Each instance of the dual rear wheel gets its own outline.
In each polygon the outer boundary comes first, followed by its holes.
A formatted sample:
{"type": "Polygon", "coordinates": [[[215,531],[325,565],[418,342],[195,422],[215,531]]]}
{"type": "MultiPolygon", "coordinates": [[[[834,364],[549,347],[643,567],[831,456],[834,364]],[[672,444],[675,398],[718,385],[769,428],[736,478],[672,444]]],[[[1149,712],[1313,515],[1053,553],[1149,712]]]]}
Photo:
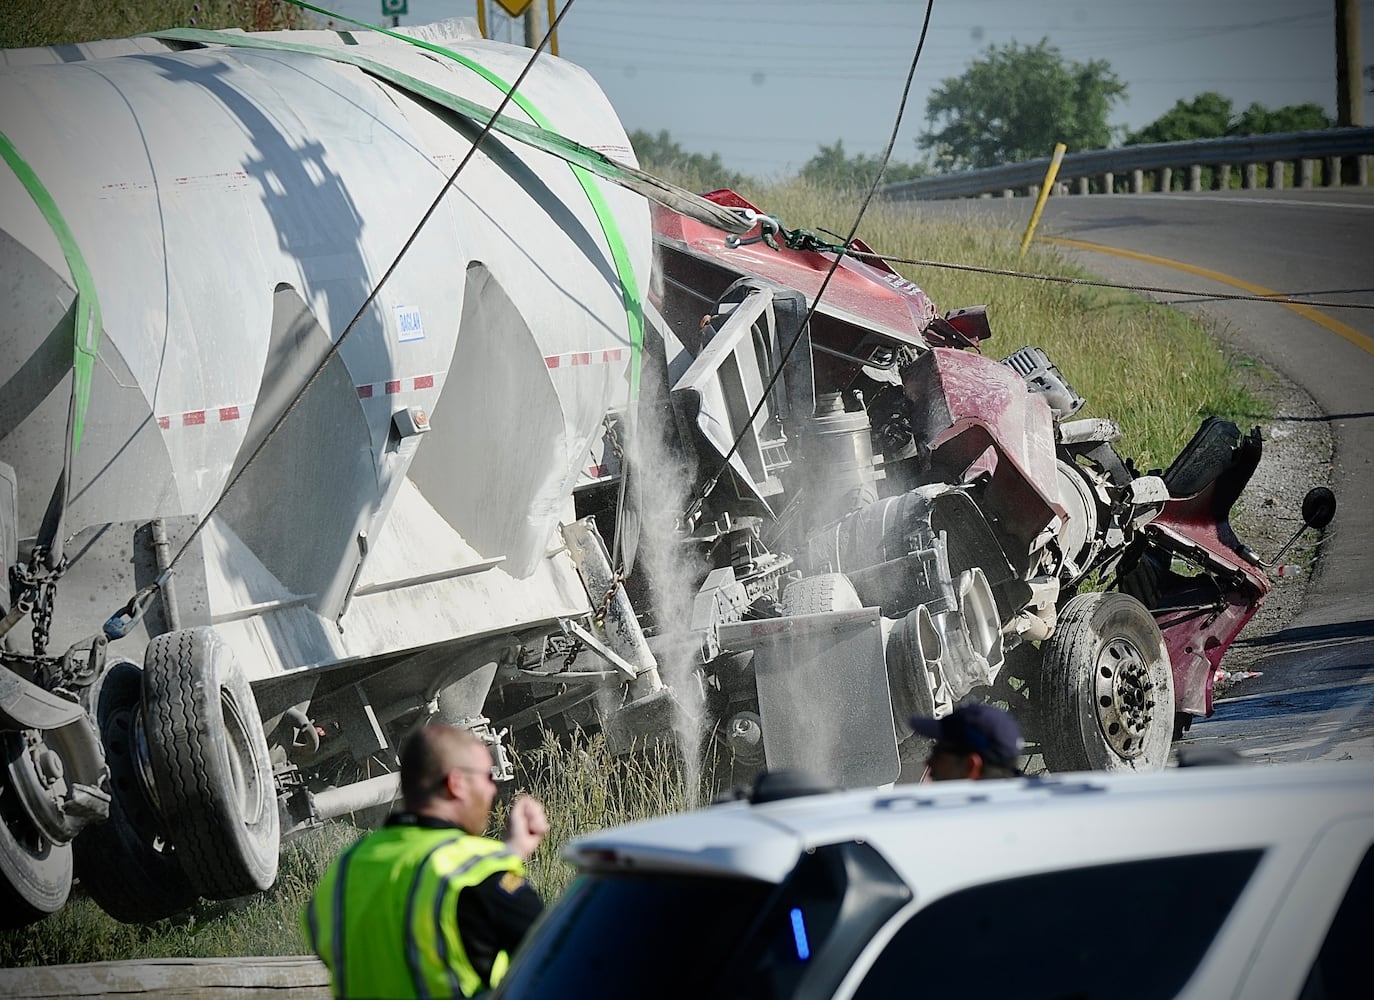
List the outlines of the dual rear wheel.
{"type": "Polygon", "coordinates": [[[148,645],[142,669],[130,662],[115,664],[101,680],[94,705],[111,773],[112,806],[106,823],[89,826],[75,841],[76,872],[92,898],[110,915],[125,922],[151,922],[189,907],[198,897],[233,898],[269,888],[275,881],[280,840],[279,813],[265,735],[248,679],[230,649],[212,629],[196,627],[158,636],[148,645]]]}

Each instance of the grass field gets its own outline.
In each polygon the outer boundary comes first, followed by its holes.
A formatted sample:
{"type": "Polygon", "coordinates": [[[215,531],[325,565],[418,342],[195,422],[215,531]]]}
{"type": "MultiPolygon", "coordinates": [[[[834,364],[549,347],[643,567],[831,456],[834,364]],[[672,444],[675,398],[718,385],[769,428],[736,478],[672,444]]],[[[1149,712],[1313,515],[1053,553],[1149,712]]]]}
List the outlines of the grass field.
{"type": "MultiPolygon", "coordinates": [[[[188,912],[146,927],[115,922],[76,890],[73,900],[57,914],[22,930],[0,932],[0,968],[140,958],[302,954],[309,951],[298,920],[306,901],[331,859],[360,836],[362,831],[345,822],[331,822],[292,841],[284,849],[277,883],[271,891],[231,902],[202,901],[188,912]]],[[[598,735],[562,747],[551,739],[524,752],[516,751],[517,786],[544,801],[551,823],[550,835],[529,862],[530,879],[546,899],[555,898],[571,880],[572,869],[558,858],[563,844],[573,837],[605,826],[682,810],[690,800],[682,769],[669,747],[662,745],[622,758],[613,758],[598,735]]],[[[499,804],[493,815],[493,835],[499,835],[503,820],[499,804]]]]}

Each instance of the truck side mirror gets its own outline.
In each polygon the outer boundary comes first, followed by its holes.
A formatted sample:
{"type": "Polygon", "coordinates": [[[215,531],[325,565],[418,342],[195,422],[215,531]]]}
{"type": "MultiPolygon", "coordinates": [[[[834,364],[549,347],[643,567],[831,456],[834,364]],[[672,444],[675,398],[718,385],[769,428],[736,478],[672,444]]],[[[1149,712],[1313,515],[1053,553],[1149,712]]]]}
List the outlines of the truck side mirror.
{"type": "Polygon", "coordinates": [[[1249,546],[1241,546],[1238,552],[1247,562],[1266,570],[1274,569],[1281,558],[1297,540],[1303,531],[1314,528],[1319,530],[1325,528],[1334,517],[1336,502],[1334,494],[1329,488],[1319,486],[1311,488],[1304,498],[1301,509],[1301,514],[1304,524],[1296,530],[1290,538],[1270,560],[1262,560],[1249,546]]]}
{"type": "Polygon", "coordinates": [[[1336,501],[1333,491],[1326,487],[1318,486],[1308,491],[1302,502],[1301,515],[1306,526],[1310,528],[1324,529],[1333,518],[1336,508],[1336,501]]]}

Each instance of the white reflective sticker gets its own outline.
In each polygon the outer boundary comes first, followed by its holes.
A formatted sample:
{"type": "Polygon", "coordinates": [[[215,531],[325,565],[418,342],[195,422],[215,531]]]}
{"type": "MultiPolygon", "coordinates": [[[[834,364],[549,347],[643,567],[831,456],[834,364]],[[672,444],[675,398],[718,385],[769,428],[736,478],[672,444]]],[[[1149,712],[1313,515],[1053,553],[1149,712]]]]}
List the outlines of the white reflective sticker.
{"type": "Polygon", "coordinates": [[[401,305],[394,306],[399,342],[415,341],[424,339],[423,323],[420,310],[416,307],[401,305]]]}

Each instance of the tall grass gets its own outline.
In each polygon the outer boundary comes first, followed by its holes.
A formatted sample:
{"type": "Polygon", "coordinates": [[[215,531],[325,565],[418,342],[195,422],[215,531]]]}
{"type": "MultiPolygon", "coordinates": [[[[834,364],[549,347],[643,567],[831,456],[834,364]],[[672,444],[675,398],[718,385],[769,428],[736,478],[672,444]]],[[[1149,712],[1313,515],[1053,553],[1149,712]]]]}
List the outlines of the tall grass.
{"type": "MultiPolygon", "coordinates": [[[[975,304],[986,305],[994,337],[983,349],[989,356],[1002,357],[1025,345],[1041,346],[1087,403],[1080,416],[1110,417],[1122,426],[1121,452],[1136,459],[1140,470],[1165,467],[1195,431],[1202,416],[1217,415],[1244,422],[1262,411],[1261,404],[1242,387],[1233,370],[1234,361],[1199,322],[1166,306],[1148,303],[1131,292],[1034,279],[1038,275],[1069,279],[1091,277],[1050,246],[1034,243],[1024,259],[1019,258],[1020,232],[990,227],[985,218],[923,217],[919,203],[873,201],[864,215],[857,236],[885,256],[930,264],[893,263],[894,269],[920,286],[942,312],[975,304]],[[1024,273],[1032,277],[1016,277],[960,270],[939,264],[960,265],[1024,273]]],[[[743,193],[763,209],[778,216],[786,226],[848,234],[862,200],[859,192],[819,189],[798,180],[743,193]]]]}
{"type": "MultiPolygon", "coordinates": [[[[517,753],[517,786],[527,789],[543,801],[550,820],[550,834],[528,862],[530,881],[546,899],[556,898],[570,882],[574,870],[559,857],[564,845],[573,838],[604,827],[681,811],[700,803],[700,792],[689,785],[681,760],[669,742],[654,742],[619,759],[610,753],[602,736],[579,736],[566,746],[547,733],[542,744],[528,753],[517,753]]],[[[502,821],[498,814],[494,827],[499,829],[502,821]]]]}
{"type": "Polygon", "coordinates": [[[0,21],[0,49],[64,44],[101,39],[120,38],[173,27],[242,28],[253,31],[311,27],[321,20],[294,6],[274,0],[4,0],[0,21]]]}
{"type": "Polygon", "coordinates": [[[0,932],[0,967],[60,964],[140,958],[302,954],[308,951],[299,927],[300,913],[309,894],[334,856],[359,836],[359,831],[347,824],[331,823],[300,837],[284,847],[277,883],[271,891],[228,902],[202,901],[186,913],[148,925],[120,924],[75,890],[73,900],[59,912],[25,929],[0,932]]]}
{"type": "MultiPolygon", "coordinates": [[[[79,893],[65,908],[39,923],[19,930],[0,932],[0,968],[161,957],[215,957],[304,954],[310,952],[298,922],[311,893],[333,858],[363,833],[346,822],[330,822],[290,842],[284,849],[277,883],[270,891],[230,902],[202,901],[187,913],[146,926],[120,924],[79,893]]],[[[516,769],[515,790],[529,792],[544,802],[552,825],[549,836],[528,862],[530,881],[547,901],[555,899],[572,879],[573,869],[559,858],[564,845],[574,837],[602,827],[680,811],[697,801],[684,780],[684,771],[671,746],[659,742],[619,758],[610,753],[602,736],[578,736],[562,744],[548,734],[539,746],[512,754],[516,769]]],[[[491,836],[499,836],[504,823],[504,810],[499,804],[492,814],[491,836]]]]}

